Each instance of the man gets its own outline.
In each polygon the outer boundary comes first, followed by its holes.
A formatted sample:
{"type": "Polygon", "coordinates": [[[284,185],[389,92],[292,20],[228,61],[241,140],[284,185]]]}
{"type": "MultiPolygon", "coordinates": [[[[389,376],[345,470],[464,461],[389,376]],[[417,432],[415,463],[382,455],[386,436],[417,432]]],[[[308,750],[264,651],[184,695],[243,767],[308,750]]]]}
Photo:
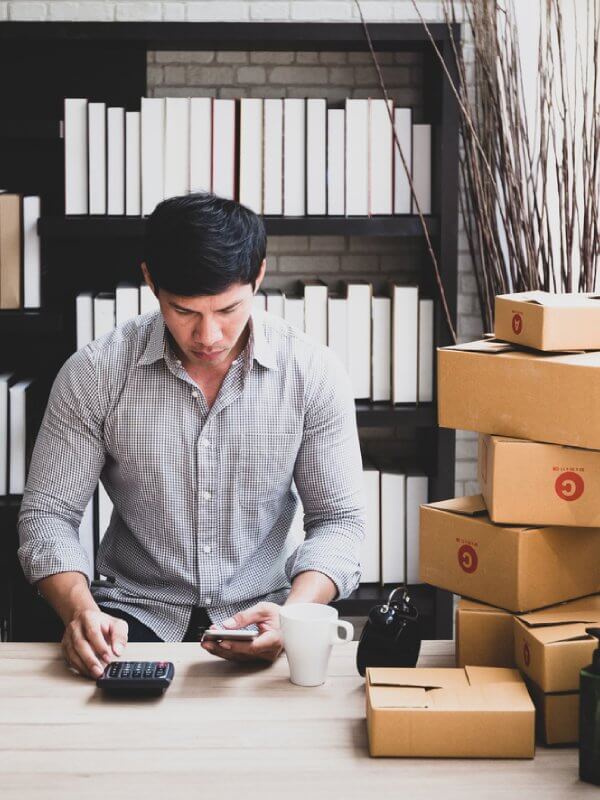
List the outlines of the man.
{"type": "Polygon", "coordinates": [[[282,650],[277,609],[282,602],[328,602],[351,593],[360,577],[358,546],[364,534],[362,472],[353,398],[348,378],[334,354],[276,316],[252,313],[252,302],[265,274],[266,235],[262,221],[250,209],[210,194],[193,194],[162,201],[148,219],[143,275],[160,302],[160,312],[140,316],[84,347],[66,360],[54,383],[34,450],[19,518],[20,558],[26,576],[57,611],[65,625],[62,649],[69,664],[81,673],[95,678],[128,641],[196,640],[203,629],[215,623],[234,628],[256,624],[260,635],[252,642],[203,643],[204,648],[227,659],[274,661],[282,650]],[[89,564],[77,537],[80,520],[100,477],[115,507],[98,552],[96,568],[106,581],[88,583],[89,564]],[[286,539],[298,502],[293,480],[304,506],[306,541],[286,557],[286,539]]]}

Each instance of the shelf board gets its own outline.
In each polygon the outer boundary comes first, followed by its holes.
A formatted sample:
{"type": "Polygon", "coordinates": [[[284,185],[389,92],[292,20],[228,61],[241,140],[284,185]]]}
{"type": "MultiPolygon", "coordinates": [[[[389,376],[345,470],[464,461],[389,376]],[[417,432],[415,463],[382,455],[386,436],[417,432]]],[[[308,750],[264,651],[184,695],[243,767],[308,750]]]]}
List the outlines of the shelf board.
{"type": "Polygon", "coordinates": [[[18,120],[0,120],[0,139],[35,140],[57,140],[61,139],[61,124],[59,121],[45,120],[16,119],[18,120]]]}
{"type": "Polygon", "coordinates": [[[40,309],[21,309],[17,310],[0,310],[0,334],[16,333],[21,334],[58,334],[63,332],[63,319],[61,313],[40,309]]]}
{"type": "MultiPolygon", "coordinates": [[[[337,235],[419,237],[423,235],[420,219],[413,215],[399,215],[397,216],[364,217],[313,216],[299,217],[263,217],[268,235],[337,235]]],[[[74,215],[41,217],[38,223],[38,232],[42,237],[55,239],[68,238],[88,238],[99,237],[136,238],[145,235],[146,217],[95,215],[74,215]]],[[[436,235],[439,228],[437,217],[426,217],[426,222],[430,235],[436,235]]]]}
{"type": "MultiPolygon", "coordinates": [[[[362,584],[348,598],[331,603],[342,616],[367,616],[373,606],[384,602],[396,585],[382,587],[378,584],[362,584]]],[[[430,616],[434,614],[435,600],[435,588],[424,583],[408,587],[408,593],[411,599],[415,604],[422,616],[430,616]]]]}
{"type": "Polygon", "coordinates": [[[399,425],[409,425],[413,427],[428,427],[437,425],[437,418],[436,403],[412,404],[372,403],[365,401],[355,401],[358,425],[381,427],[399,425]]]}

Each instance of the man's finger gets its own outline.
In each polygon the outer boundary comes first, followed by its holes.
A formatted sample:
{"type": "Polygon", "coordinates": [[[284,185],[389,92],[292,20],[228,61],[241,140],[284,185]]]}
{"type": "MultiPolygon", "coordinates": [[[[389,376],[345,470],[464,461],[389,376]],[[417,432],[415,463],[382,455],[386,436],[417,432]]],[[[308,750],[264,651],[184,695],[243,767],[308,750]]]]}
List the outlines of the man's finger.
{"type": "Polygon", "coordinates": [[[65,659],[70,666],[77,670],[78,673],[84,677],[91,677],[89,671],[84,664],[75,651],[70,641],[68,640],[63,642],[63,647],[65,659]]]}
{"type": "Polygon", "coordinates": [[[245,627],[252,624],[273,618],[274,614],[273,607],[265,603],[260,603],[244,611],[240,612],[223,622],[223,627],[236,629],[245,627]]]}
{"type": "Polygon", "coordinates": [[[104,672],[104,666],[97,657],[90,645],[83,635],[78,629],[74,629],[71,638],[73,648],[86,667],[89,673],[93,677],[98,677],[104,672]]]}
{"type": "Polygon", "coordinates": [[[82,621],[82,631],[85,638],[88,642],[97,657],[108,662],[112,655],[105,639],[96,619],[95,621],[82,621]]]}
{"type": "Polygon", "coordinates": [[[116,656],[120,656],[128,641],[128,625],[126,621],[119,619],[115,619],[110,623],[109,630],[109,634],[112,650],[116,656]]]}

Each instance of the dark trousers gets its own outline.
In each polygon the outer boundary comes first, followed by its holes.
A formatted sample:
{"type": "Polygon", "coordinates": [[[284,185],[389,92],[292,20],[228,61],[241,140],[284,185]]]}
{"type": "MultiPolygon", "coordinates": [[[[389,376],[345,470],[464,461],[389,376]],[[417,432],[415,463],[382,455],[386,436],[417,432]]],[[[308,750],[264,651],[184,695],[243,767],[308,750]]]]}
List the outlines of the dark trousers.
{"type": "MultiPolygon", "coordinates": [[[[162,642],[163,640],[150,628],[141,622],[131,614],[120,609],[105,607],[100,606],[100,609],[111,616],[122,619],[128,623],[128,642],[162,642]]],[[[189,623],[183,639],[184,642],[197,642],[201,637],[204,630],[212,624],[205,608],[193,607],[189,623]]]]}

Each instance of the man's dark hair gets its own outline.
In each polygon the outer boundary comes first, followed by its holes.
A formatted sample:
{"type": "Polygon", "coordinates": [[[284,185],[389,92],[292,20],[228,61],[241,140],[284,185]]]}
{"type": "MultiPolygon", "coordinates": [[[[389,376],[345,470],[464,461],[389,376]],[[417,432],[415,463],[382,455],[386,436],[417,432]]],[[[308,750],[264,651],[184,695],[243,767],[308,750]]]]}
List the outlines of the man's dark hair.
{"type": "Polygon", "coordinates": [[[262,219],[248,208],[234,201],[221,198],[211,193],[201,192],[170,198],[158,204],[147,221],[144,258],[156,291],[160,288],[177,295],[186,296],[219,294],[235,283],[250,283],[254,289],[260,266],[266,254],[266,233],[262,219]]]}

